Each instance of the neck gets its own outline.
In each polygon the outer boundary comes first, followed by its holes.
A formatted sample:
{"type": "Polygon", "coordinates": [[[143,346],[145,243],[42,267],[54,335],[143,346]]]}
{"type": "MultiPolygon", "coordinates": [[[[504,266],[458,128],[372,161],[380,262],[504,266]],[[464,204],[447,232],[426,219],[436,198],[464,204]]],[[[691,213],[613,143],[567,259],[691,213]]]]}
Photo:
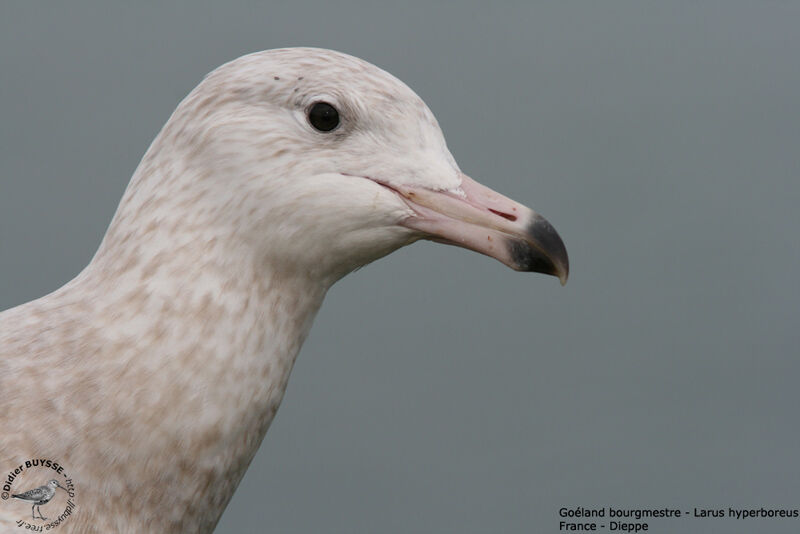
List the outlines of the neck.
{"type": "Polygon", "coordinates": [[[83,507],[111,513],[114,501],[124,505],[117,513],[148,509],[147,517],[130,517],[128,521],[148,521],[143,531],[206,531],[214,526],[253,457],[283,397],[292,365],[328,287],[327,282],[281,271],[236,237],[217,235],[211,229],[183,234],[186,224],[173,225],[169,215],[148,221],[128,221],[138,204],[136,196],[129,190],[95,258],[83,273],[63,289],[62,302],[71,301],[70,294],[89,295],[93,304],[87,324],[105,325],[84,364],[92,375],[94,412],[85,421],[83,436],[97,435],[97,439],[72,436],[78,447],[60,453],[65,464],[76,466],[75,480],[85,488],[84,496],[93,503],[83,507]]]}

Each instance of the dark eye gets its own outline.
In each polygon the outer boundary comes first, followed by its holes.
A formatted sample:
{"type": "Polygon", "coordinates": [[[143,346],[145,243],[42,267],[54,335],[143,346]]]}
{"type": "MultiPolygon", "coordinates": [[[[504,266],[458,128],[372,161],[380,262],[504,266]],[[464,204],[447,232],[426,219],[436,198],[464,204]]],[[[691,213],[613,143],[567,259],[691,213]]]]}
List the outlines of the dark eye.
{"type": "Polygon", "coordinates": [[[308,112],[308,119],[312,126],[319,131],[326,132],[333,130],[340,124],[339,112],[331,105],[325,102],[317,102],[311,106],[308,112]]]}

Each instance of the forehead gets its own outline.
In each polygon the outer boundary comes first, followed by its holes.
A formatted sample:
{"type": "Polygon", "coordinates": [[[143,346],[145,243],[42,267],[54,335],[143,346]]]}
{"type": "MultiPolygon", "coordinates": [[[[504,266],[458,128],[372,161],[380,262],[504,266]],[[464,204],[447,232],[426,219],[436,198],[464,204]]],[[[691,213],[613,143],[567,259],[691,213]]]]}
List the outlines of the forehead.
{"type": "Polygon", "coordinates": [[[247,55],[225,64],[209,74],[202,84],[215,91],[262,96],[290,105],[301,103],[315,97],[331,97],[339,99],[345,104],[367,109],[376,107],[395,108],[404,113],[421,114],[433,122],[433,117],[424,102],[404,83],[387,72],[363,60],[335,51],[310,48],[288,48],[259,52],[247,55]]]}
{"type": "Polygon", "coordinates": [[[328,50],[308,48],[291,48],[270,50],[246,55],[221,66],[209,75],[209,77],[224,78],[230,82],[239,84],[270,81],[305,82],[298,85],[308,85],[312,83],[323,85],[331,85],[344,84],[361,86],[362,89],[385,94],[405,93],[409,96],[414,94],[405,84],[387,72],[363,60],[344,54],[328,50]]]}

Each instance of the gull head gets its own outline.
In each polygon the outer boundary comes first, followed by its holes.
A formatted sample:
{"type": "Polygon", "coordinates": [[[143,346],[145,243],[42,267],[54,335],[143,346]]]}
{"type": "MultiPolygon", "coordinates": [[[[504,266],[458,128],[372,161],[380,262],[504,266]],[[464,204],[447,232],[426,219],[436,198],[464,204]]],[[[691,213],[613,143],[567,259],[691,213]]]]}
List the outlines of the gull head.
{"type": "Polygon", "coordinates": [[[568,257],[562,241],[548,221],[528,208],[476,182],[462,173],[449,151],[435,117],[421,99],[403,82],[372,64],[344,54],[322,49],[295,48],[265,51],[241,57],[212,71],[181,103],[143,160],[144,170],[161,177],[150,184],[132,182],[132,189],[159,191],[175,203],[192,201],[185,224],[202,217],[203,227],[225,228],[274,268],[304,272],[333,280],[420,238],[464,247],[490,256],[515,269],[556,275],[564,284],[568,274],[568,257]]]}

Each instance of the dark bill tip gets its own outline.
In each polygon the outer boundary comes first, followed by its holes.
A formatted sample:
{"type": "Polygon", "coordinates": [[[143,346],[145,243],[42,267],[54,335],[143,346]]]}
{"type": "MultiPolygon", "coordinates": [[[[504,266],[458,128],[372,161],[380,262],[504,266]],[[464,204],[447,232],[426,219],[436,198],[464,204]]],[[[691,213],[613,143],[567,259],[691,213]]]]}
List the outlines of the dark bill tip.
{"type": "Polygon", "coordinates": [[[567,282],[569,271],[569,261],[565,245],[552,225],[541,215],[535,214],[526,229],[525,239],[513,238],[508,239],[508,246],[511,257],[519,271],[544,273],[558,277],[563,285],[567,282]]]}

